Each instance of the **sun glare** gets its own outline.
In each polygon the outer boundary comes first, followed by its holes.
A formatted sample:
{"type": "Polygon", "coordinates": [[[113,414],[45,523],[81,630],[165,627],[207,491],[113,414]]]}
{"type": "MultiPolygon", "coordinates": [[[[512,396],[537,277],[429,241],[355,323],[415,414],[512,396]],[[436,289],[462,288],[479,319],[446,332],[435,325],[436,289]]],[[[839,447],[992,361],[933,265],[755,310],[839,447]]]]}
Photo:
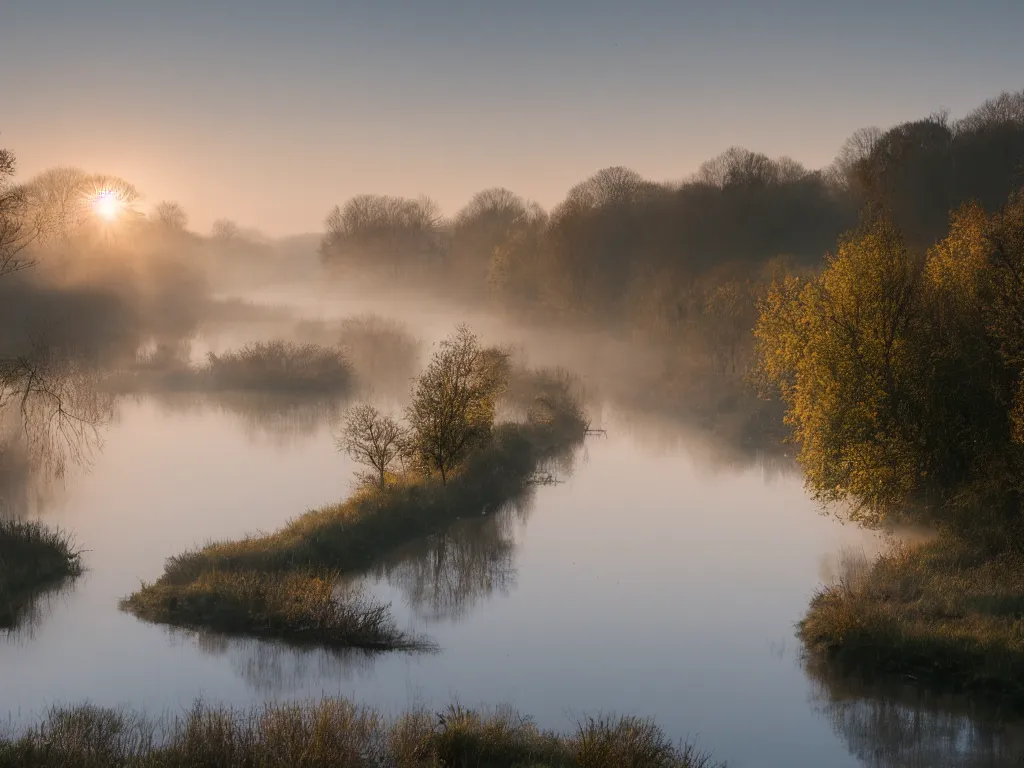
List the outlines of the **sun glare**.
{"type": "Polygon", "coordinates": [[[113,221],[118,218],[123,206],[122,202],[115,192],[109,190],[105,190],[98,193],[93,200],[93,211],[100,217],[108,221],[113,221]]]}

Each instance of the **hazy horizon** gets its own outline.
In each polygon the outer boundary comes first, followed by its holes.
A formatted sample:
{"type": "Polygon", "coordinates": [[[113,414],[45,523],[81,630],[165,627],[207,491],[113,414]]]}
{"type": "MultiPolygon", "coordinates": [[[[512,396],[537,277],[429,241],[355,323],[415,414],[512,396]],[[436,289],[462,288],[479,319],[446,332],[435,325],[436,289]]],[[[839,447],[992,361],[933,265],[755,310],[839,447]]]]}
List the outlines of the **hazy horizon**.
{"type": "Polygon", "coordinates": [[[945,108],[958,117],[1004,90],[1020,90],[1024,59],[1017,35],[1024,26],[1024,3],[992,0],[969,7],[949,2],[777,3],[770,8],[745,0],[705,6],[692,2],[644,2],[628,9],[612,2],[465,6],[452,0],[408,8],[396,2],[338,4],[314,1],[284,8],[265,2],[227,2],[214,9],[197,2],[166,4],[120,0],[11,0],[0,33],[0,90],[6,95],[0,130],[3,144],[17,153],[22,180],[57,164],[119,175],[136,184],[150,202],[175,199],[189,212],[191,228],[202,231],[222,215],[274,235],[319,231],[329,208],[358,193],[429,194],[451,215],[482,187],[504,186],[549,208],[573,185],[604,166],[625,165],[654,180],[680,180],[727,147],[738,144],[774,156],[788,155],[814,169],[828,164],[846,137],[863,125],[887,126],[945,108]]]}

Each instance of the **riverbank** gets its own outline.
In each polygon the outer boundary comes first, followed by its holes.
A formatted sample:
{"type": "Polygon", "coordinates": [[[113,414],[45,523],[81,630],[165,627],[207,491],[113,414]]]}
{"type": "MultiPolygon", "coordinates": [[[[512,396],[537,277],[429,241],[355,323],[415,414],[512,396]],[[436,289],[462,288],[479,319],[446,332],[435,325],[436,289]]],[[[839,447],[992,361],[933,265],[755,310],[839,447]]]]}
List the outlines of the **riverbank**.
{"type": "Polygon", "coordinates": [[[397,478],[385,488],[364,487],[343,503],[303,514],[273,534],[212,544],[168,559],[163,576],[123,600],[120,607],[144,620],[182,627],[336,647],[407,648],[418,643],[397,630],[386,607],[369,602],[337,585],[365,571],[396,548],[441,530],[461,517],[491,513],[527,490],[547,462],[570,451],[585,437],[587,426],[578,402],[568,390],[568,381],[539,373],[520,387],[519,403],[528,402],[525,420],[497,425],[490,441],[468,459],[464,467],[444,485],[438,478],[411,474],[397,478]]]}
{"type": "Polygon", "coordinates": [[[807,651],[848,672],[868,677],[897,678],[930,690],[978,696],[1010,709],[1024,710],[1024,553],[944,534],[920,544],[897,544],[873,563],[850,569],[814,597],[807,615],[798,629],[807,651]]]}
{"type": "Polygon", "coordinates": [[[82,571],[80,552],[76,550],[70,537],[63,532],[50,529],[36,522],[0,520],[0,629],[8,629],[17,627],[35,599],[51,589],[55,589],[66,580],[80,575],[82,571]]]}
{"type": "Polygon", "coordinates": [[[633,717],[585,719],[569,735],[539,730],[529,718],[509,710],[484,715],[455,705],[435,715],[421,709],[393,718],[341,698],[305,704],[272,704],[245,712],[196,704],[189,713],[158,723],[134,712],[83,706],[71,709],[54,709],[40,726],[0,740],[0,767],[32,765],[41,767],[74,765],[83,768],[173,768],[177,766],[288,766],[346,768],[438,768],[446,766],[585,768],[712,768],[717,764],[689,743],[676,744],[653,722],[633,717]]]}

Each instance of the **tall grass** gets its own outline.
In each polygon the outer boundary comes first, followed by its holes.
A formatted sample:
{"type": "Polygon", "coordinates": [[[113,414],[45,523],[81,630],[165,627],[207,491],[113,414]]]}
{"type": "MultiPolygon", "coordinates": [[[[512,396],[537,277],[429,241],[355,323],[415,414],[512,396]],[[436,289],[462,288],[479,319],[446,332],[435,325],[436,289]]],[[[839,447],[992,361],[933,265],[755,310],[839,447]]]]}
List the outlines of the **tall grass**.
{"type": "Polygon", "coordinates": [[[117,711],[88,706],[52,710],[41,725],[0,740],[0,767],[17,766],[104,768],[170,768],[200,766],[235,768],[472,768],[713,768],[712,759],[689,744],[675,744],[651,721],[628,717],[583,720],[569,735],[539,730],[530,719],[507,709],[486,715],[454,705],[435,717],[420,709],[393,719],[343,699],[325,699],[316,703],[271,705],[246,711],[215,708],[197,702],[187,714],[157,722],[128,711],[117,711]]]}
{"type": "Polygon", "coordinates": [[[394,622],[388,605],[370,599],[357,590],[341,586],[339,572],[300,570],[272,574],[251,570],[226,572],[214,570],[201,573],[193,580],[178,586],[157,583],[142,597],[133,596],[124,604],[141,619],[197,629],[211,629],[220,633],[283,639],[293,644],[374,649],[417,649],[427,644],[400,631],[394,622]]]}
{"type": "MultiPolygon", "coordinates": [[[[463,516],[480,514],[520,495],[534,480],[535,471],[548,461],[573,448],[586,434],[586,425],[573,398],[553,392],[543,400],[540,416],[497,426],[489,443],[474,454],[446,485],[434,477],[406,476],[386,488],[364,487],[346,502],[303,514],[275,533],[216,543],[168,559],[163,576],[123,600],[121,607],[147,620],[179,626],[258,635],[303,642],[317,637],[332,645],[342,645],[363,632],[349,631],[336,621],[322,621],[324,602],[299,596],[303,589],[320,596],[322,583],[333,585],[343,578],[368,570],[391,552],[412,541],[441,530],[463,516]]],[[[558,390],[566,385],[562,379],[544,380],[542,388],[558,390]]],[[[350,619],[354,612],[332,608],[350,619]]]]}
{"type": "Polygon", "coordinates": [[[1024,554],[1005,547],[994,550],[984,543],[946,534],[918,544],[896,544],[873,564],[848,569],[816,595],[798,631],[808,651],[845,669],[863,675],[903,679],[934,690],[981,695],[1013,708],[1024,710],[1024,554]]]}
{"type": "Polygon", "coordinates": [[[79,575],[82,570],[80,554],[69,535],[46,527],[39,523],[0,519],[0,629],[16,627],[30,609],[33,602],[45,592],[60,586],[65,580],[79,575]]]}

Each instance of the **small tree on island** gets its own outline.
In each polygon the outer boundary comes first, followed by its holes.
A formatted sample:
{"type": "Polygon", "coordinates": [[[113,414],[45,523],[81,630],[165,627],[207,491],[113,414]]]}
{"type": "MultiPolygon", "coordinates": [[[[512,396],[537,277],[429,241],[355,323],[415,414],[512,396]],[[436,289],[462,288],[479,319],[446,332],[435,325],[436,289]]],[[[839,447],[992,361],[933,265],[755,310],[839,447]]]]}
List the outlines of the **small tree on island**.
{"type": "Polygon", "coordinates": [[[450,474],[472,451],[490,438],[495,415],[497,397],[505,385],[508,364],[507,355],[499,350],[482,348],[476,335],[465,325],[460,325],[454,334],[440,343],[427,368],[415,383],[411,403],[406,410],[410,427],[409,452],[414,461],[427,472],[438,471],[445,485],[450,474]]]}
{"type": "Polygon", "coordinates": [[[403,451],[407,430],[388,414],[382,413],[369,403],[353,407],[348,411],[342,432],[336,442],[338,449],[345,452],[356,462],[371,467],[374,471],[375,480],[381,489],[385,488],[387,475],[393,463],[403,451]]]}

